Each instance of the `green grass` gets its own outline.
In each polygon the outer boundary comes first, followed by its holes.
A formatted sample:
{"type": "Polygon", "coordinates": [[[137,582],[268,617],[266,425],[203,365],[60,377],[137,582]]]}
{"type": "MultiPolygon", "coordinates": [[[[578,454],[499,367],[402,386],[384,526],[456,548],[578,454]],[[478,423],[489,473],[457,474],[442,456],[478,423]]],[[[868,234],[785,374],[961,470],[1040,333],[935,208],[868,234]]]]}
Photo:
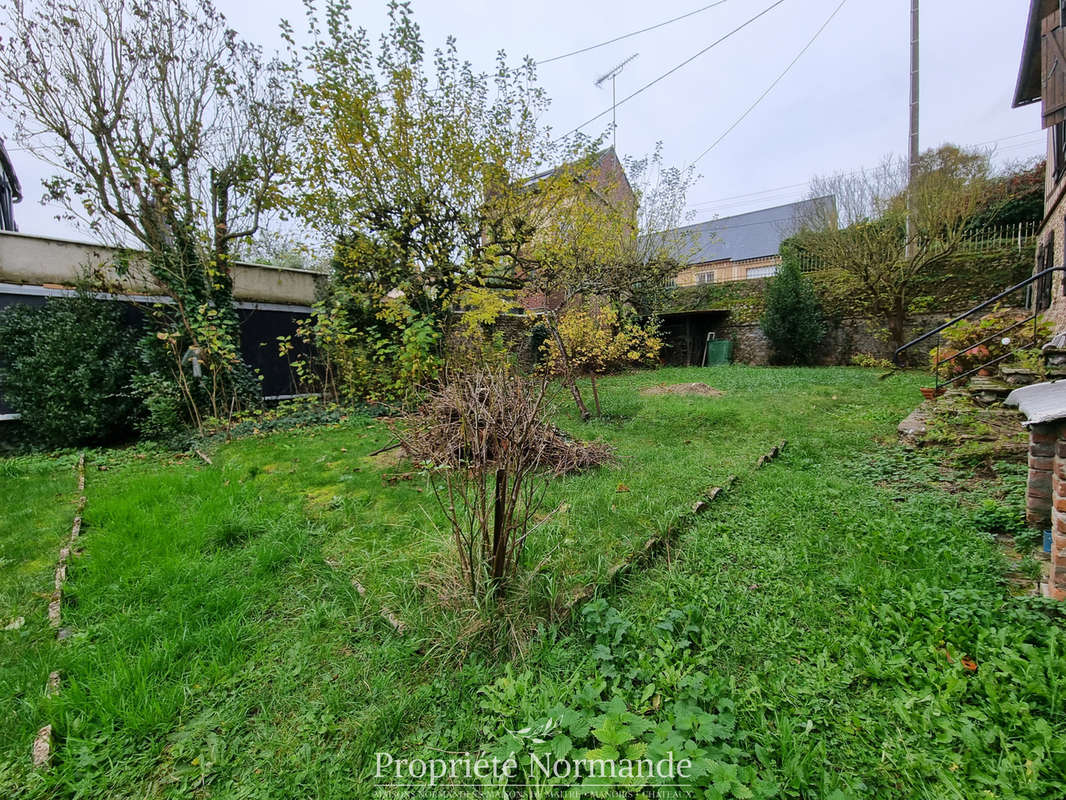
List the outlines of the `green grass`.
{"type": "MultiPolygon", "coordinates": [[[[7,754],[25,750],[26,723],[37,716],[35,708],[42,700],[48,676],[56,657],[55,634],[48,624],[47,608],[54,581],[54,573],[59,549],[69,536],[75,509],[77,478],[75,470],[76,456],[65,455],[56,457],[30,456],[0,459],[0,629],[12,624],[18,629],[0,630],[0,695],[3,699],[3,715],[0,725],[0,752],[7,754]]],[[[0,786],[4,774],[0,756],[0,786]]]]}
{"type": "Polygon", "coordinates": [[[615,467],[551,482],[545,509],[566,505],[527,547],[526,561],[544,564],[531,583],[532,636],[512,660],[483,646],[469,647],[472,616],[446,602],[447,535],[422,478],[384,480],[404,468],[365,456],[391,439],[384,424],[367,418],[231,442],[212,452],[213,464],[153,456],[142,461],[100,452],[91,458],[83,555],[72,564],[65,618],[75,635],[56,646],[42,621],[55,553],[69,523],[74,478],[69,469],[28,477],[0,461],[0,483],[39,531],[8,515],[0,516],[0,607],[27,617],[25,631],[1,633],[0,785],[32,796],[350,797],[370,794],[375,751],[438,757],[440,752],[552,748],[571,757],[589,748],[689,753],[699,762],[707,797],[1050,797],[1066,793],[1065,663],[1062,614],[1049,604],[1011,599],[1002,580],[1002,557],[972,521],[979,496],[951,495],[930,485],[939,456],[895,458],[896,450],[878,444],[915,403],[920,378],[853,369],[731,369],[643,372],[602,381],[605,420],[582,425],[564,404],[557,421],[580,437],[609,440],[619,455],[615,467]],[[562,627],[537,615],[586,583],[603,581],[610,566],[684,514],[701,492],[732,474],[742,479],[663,555],[562,627]],[[45,721],[54,724],[58,746],[54,768],[43,776],[28,770],[29,741],[45,721]],[[641,396],[645,386],[703,380],[726,392],[722,398],[641,396]],[[755,472],[755,459],[783,438],[791,444],[773,465],[755,472]],[[42,683],[55,667],[66,676],[60,696],[46,699],[42,683]],[[379,614],[386,605],[410,626],[402,637],[379,614]],[[531,725],[544,733],[545,745],[510,733],[531,725]]]}

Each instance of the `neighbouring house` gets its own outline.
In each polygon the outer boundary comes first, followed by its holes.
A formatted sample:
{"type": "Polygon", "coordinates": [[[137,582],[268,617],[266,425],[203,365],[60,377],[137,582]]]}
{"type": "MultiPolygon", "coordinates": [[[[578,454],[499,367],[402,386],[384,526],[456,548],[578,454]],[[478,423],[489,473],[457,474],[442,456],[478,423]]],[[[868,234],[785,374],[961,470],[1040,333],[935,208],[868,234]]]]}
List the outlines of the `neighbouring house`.
{"type": "MultiPolygon", "coordinates": [[[[569,164],[531,176],[524,181],[523,188],[528,191],[534,205],[532,215],[541,217],[540,224],[550,226],[555,219],[566,220],[566,216],[575,212],[575,204],[588,203],[593,210],[591,214],[576,214],[578,218],[595,219],[594,206],[619,210],[632,217],[632,236],[636,237],[636,223],[637,199],[620,160],[613,146],[593,155],[584,161],[569,164]],[[567,177],[572,181],[574,191],[563,194],[553,192],[542,208],[538,192],[552,179],[560,176],[567,177]]],[[[526,292],[519,298],[522,306],[531,311],[550,309],[557,310],[559,299],[535,292],[526,292]]]]}
{"type": "MultiPolygon", "coordinates": [[[[1066,0],[1031,0],[1022,51],[1021,63],[1012,105],[1016,108],[1041,102],[1042,126],[1047,131],[1047,153],[1045,183],[1045,214],[1039,230],[1035,271],[1064,265],[1066,248],[1066,137],[1066,0]]],[[[1052,274],[1050,289],[1050,306],[1044,314],[1054,322],[1056,332],[1066,331],[1066,287],[1063,282],[1063,272],[1052,274]]]]}
{"type": "Polygon", "coordinates": [[[782,242],[799,231],[809,220],[835,214],[836,204],[834,196],[826,196],[728,217],[715,219],[678,229],[677,233],[691,243],[688,249],[693,253],[675,280],[678,287],[771,277],[781,264],[780,247],[782,242]]]}
{"type": "Polygon", "coordinates": [[[12,163],[3,142],[0,140],[0,231],[17,231],[17,226],[14,219],[13,204],[22,201],[22,190],[12,163]]]}
{"type": "Polygon", "coordinates": [[[580,184],[587,192],[590,197],[594,197],[597,201],[617,207],[629,205],[635,213],[637,203],[635,194],[630,184],[623,165],[617,155],[615,148],[611,146],[596,153],[583,162],[570,163],[563,166],[541,172],[524,180],[525,187],[535,187],[551,177],[559,174],[565,170],[570,171],[574,181],[580,184]]]}

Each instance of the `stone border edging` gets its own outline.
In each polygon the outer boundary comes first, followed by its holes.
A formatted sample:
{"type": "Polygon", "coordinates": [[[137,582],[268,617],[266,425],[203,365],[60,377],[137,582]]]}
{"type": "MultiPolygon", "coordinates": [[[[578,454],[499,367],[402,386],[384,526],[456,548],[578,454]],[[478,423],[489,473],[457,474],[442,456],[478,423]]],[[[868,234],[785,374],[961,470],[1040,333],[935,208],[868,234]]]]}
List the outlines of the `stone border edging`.
{"type": "Polygon", "coordinates": [[[768,453],[760,457],[756,464],[756,469],[759,469],[768,464],[773,460],[780,455],[787,445],[787,440],[782,440],[779,444],[771,448],[768,453]]]}
{"type": "MultiPolygon", "coordinates": [[[[54,588],[48,606],[48,618],[50,626],[56,630],[56,637],[60,642],[70,634],[61,627],[62,619],[62,595],[67,576],[68,563],[82,528],[83,515],[87,500],[85,493],[85,452],[79,456],[76,468],[78,477],[77,482],[77,491],[76,510],[70,534],[66,543],[60,550],[54,574],[54,588]]],[[[53,740],[51,723],[39,728],[32,745],[32,761],[34,768],[47,769],[51,763],[53,740]]],[[[61,674],[57,671],[51,671],[45,692],[49,697],[59,693],[61,686],[61,674]]]]}
{"type": "MultiPolygon", "coordinates": [[[[77,501],[76,512],[73,522],[71,532],[66,545],[60,549],[58,561],[55,571],[54,590],[48,608],[49,623],[54,628],[59,629],[61,624],[61,608],[63,587],[66,581],[68,562],[75,543],[80,535],[82,524],[82,517],[86,502],[85,491],[85,456],[83,452],[79,458],[77,465],[78,479],[77,488],[79,496],[77,501]]],[[[65,638],[61,628],[56,634],[59,639],[65,638]]]]}
{"type": "MultiPolygon", "coordinates": [[[[729,489],[733,488],[740,480],[736,475],[730,475],[722,486],[712,487],[693,505],[691,511],[684,513],[662,533],[654,535],[646,541],[643,547],[630,553],[627,557],[608,569],[606,580],[599,584],[588,584],[577,591],[561,610],[560,619],[572,618],[577,610],[596,595],[598,589],[602,591],[611,588],[620,576],[624,576],[632,567],[645,562],[694,525],[697,517],[710,509],[711,505],[729,489]]],[[[761,469],[779,456],[785,450],[789,440],[782,440],[779,444],[774,446],[756,462],[755,469],[761,469]]]]}
{"type": "MultiPolygon", "coordinates": [[[[387,606],[382,606],[379,610],[379,615],[389,623],[397,635],[403,635],[407,629],[407,624],[401,619],[387,606]]],[[[352,586],[357,592],[361,598],[365,598],[367,593],[365,588],[357,578],[353,576],[350,580],[352,586]]],[[[334,559],[326,558],[325,562],[332,570],[340,570],[341,564],[334,559]]]]}

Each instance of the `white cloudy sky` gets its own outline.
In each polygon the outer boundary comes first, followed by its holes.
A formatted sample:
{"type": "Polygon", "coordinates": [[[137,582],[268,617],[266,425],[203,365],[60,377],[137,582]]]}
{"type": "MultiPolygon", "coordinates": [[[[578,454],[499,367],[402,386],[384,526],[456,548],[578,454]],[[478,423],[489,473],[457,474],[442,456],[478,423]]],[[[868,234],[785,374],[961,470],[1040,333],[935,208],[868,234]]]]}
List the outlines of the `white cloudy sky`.
{"type": "MultiPolygon", "coordinates": [[[[788,75],[730,135],[698,163],[701,178],[688,198],[698,221],[801,199],[810,176],[874,164],[885,154],[906,149],[909,25],[909,0],[847,0],[842,10],[788,75]]],[[[1029,158],[1043,152],[1038,108],[1010,109],[1028,5],[1027,0],[925,0],[922,19],[922,148],[946,142],[995,145],[999,161],[1029,158]]],[[[781,6],[618,109],[618,149],[622,155],[643,156],[661,139],[669,162],[685,166],[721,135],[780,74],[836,8],[840,0],[786,0],[781,6]]],[[[710,0],[522,0],[414,0],[414,10],[430,48],[454,33],[462,56],[487,69],[501,47],[516,59],[524,55],[545,59],[664,21],[706,5],[710,0]]],[[[610,90],[594,88],[593,80],[625,57],[640,53],[618,78],[619,98],[663,74],[771,4],[774,0],[728,0],[721,5],[654,31],[538,68],[541,80],[554,100],[549,123],[562,133],[610,106],[610,90]]],[[[302,28],[302,4],[275,0],[217,0],[234,28],[270,49],[279,46],[277,23],[283,16],[302,28]]],[[[55,210],[40,206],[40,180],[48,171],[7,141],[28,198],[15,210],[21,231],[47,235],[78,235],[68,225],[54,220],[55,210]]],[[[385,0],[352,0],[355,21],[375,34],[385,26],[385,0]]]]}

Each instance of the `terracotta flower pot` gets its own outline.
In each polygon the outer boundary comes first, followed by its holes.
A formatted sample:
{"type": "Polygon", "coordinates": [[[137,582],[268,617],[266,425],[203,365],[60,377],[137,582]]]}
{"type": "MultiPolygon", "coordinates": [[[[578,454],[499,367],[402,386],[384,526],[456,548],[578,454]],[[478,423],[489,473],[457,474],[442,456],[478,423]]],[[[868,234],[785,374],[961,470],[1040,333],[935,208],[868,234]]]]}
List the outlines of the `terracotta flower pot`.
{"type": "Polygon", "coordinates": [[[984,377],[990,377],[993,373],[988,369],[983,368],[978,371],[977,375],[984,377]]]}
{"type": "Polygon", "coordinates": [[[935,387],[923,387],[919,389],[926,400],[931,400],[944,394],[946,390],[945,387],[933,388],[935,387]]]}

